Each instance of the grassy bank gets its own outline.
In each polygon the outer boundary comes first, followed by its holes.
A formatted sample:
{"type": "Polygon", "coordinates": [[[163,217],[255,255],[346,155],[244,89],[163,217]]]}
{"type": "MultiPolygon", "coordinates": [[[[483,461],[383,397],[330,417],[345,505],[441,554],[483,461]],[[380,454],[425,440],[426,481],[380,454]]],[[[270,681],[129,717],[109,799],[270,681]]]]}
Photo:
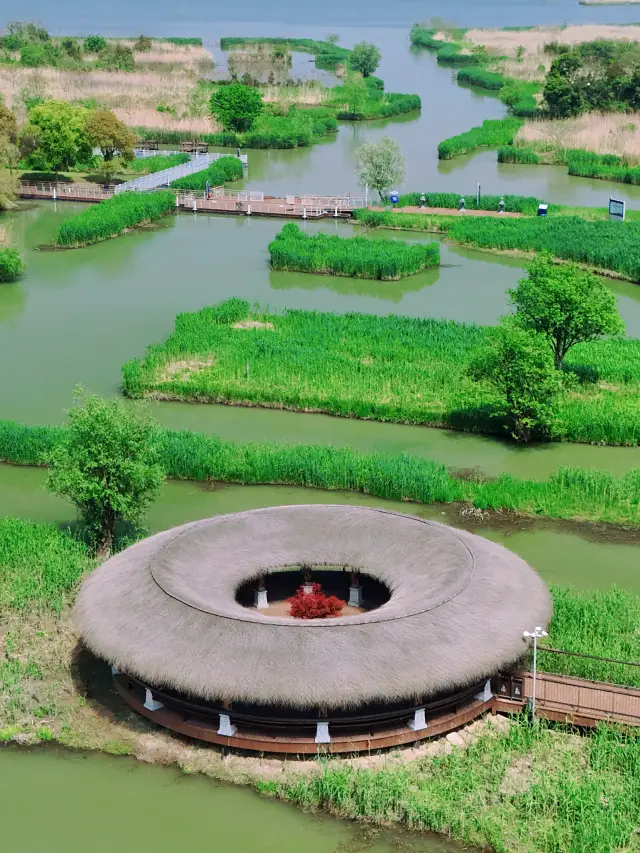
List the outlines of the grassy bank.
{"type": "MultiPolygon", "coordinates": [[[[165,342],[149,347],[145,356],[123,366],[123,385],[128,396],[259,405],[402,423],[425,424],[498,434],[505,429],[494,392],[469,378],[466,368],[486,333],[482,327],[439,320],[357,314],[338,315],[289,309],[280,313],[251,309],[247,301],[234,299],[195,312],[177,315],[175,331],[165,342]]],[[[637,402],[640,373],[640,341],[612,340],[574,346],[564,365],[574,384],[558,401],[555,437],[570,441],[636,445],[640,439],[640,413],[637,402]]],[[[462,216],[456,223],[469,224],[462,216]]]]}
{"type": "MultiPolygon", "coordinates": [[[[461,216],[453,217],[442,215],[363,210],[354,211],[354,218],[364,226],[443,233],[451,240],[460,244],[501,251],[527,252],[548,251],[559,259],[580,263],[598,272],[612,273],[635,282],[640,281],[640,222],[634,218],[625,223],[612,222],[605,218],[606,210],[599,212],[603,219],[586,219],[561,209],[553,210],[550,205],[550,212],[562,214],[558,216],[509,218],[461,216]]],[[[594,216],[596,209],[580,211],[594,216]]]]}
{"type": "Polygon", "coordinates": [[[525,145],[519,144],[505,145],[498,150],[498,161],[502,163],[537,165],[566,165],[569,175],[617,182],[640,186],[640,165],[637,159],[610,154],[599,154],[582,149],[567,149],[555,148],[542,144],[525,145]]]}
{"type": "Polygon", "coordinates": [[[64,221],[60,227],[56,240],[57,245],[68,248],[85,246],[117,236],[130,229],[159,219],[171,211],[175,205],[175,195],[166,189],[149,193],[122,193],[87,209],[81,213],[64,221]]]}
{"type": "Polygon", "coordinates": [[[381,280],[396,280],[431,267],[439,266],[440,260],[439,244],[409,244],[399,241],[392,241],[359,237],[344,238],[321,233],[314,236],[306,235],[296,224],[287,224],[269,245],[272,269],[291,270],[381,280]]]}
{"type": "MultiPolygon", "coordinates": [[[[609,523],[633,529],[640,527],[640,506],[637,499],[640,475],[637,470],[620,477],[590,469],[562,469],[545,481],[528,481],[505,475],[484,481],[480,476],[470,480],[457,478],[440,463],[406,454],[369,453],[329,446],[291,445],[272,443],[237,443],[189,431],[163,430],[159,434],[161,462],[167,477],[179,480],[214,481],[252,485],[265,484],[300,486],[366,494],[384,499],[424,504],[462,502],[479,508],[539,517],[609,523]]],[[[21,465],[45,465],[48,454],[62,437],[62,427],[28,426],[9,421],[0,421],[0,461],[21,465]]]]}
{"type": "Polygon", "coordinates": [[[337,761],[327,761],[315,774],[261,783],[258,790],[306,807],[322,807],[339,816],[372,821],[380,824],[397,823],[415,830],[431,830],[480,848],[507,853],[614,853],[633,850],[637,836],[637,816],[640,811],[640,732],[603,726],[586,739],[541,722],[534,726],[521,721],[487,731],[465,748],[428,757],[409,765],[390,763],[379,769],[354,768],[337,761]]]}

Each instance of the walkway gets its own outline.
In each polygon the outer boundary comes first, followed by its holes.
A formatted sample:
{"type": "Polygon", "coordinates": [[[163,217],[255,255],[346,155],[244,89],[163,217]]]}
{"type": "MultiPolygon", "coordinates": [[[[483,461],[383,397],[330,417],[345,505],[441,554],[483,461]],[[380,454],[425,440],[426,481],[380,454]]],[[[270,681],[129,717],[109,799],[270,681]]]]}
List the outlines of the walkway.
{"type": "Polygon", "coordinates": [[[311,219],[334,218],[350,218],[354,208],[367,206],[364,198],[349,196],[338,196],[290,195],[283,198],[266,196],[261,192],[228,192],[220,188],[213,191],[210,198],[205,198],[203,193],[179,193],[176,199],[176,207],[197,212],[265,216],[285,218],[311,219]]]}
{"type": "Polygon", "coordinates": [[[168,186],[172,182],[180,178],[205,170],[215,161],[225,155],[217,153],[213,154],[193,154],[189,162],[136,178],[116,186],[115,193],[131,191],[145,191],[160,187],[168,186]]]}

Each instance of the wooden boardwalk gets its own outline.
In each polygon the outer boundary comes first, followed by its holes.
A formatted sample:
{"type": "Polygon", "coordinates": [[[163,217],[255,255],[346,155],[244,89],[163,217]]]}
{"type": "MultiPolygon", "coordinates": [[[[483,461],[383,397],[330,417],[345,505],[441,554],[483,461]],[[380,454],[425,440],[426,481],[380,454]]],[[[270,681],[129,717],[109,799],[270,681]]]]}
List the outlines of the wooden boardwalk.
{"type": "MultiPolygon", "coordinates": [[[[543,672],[538,672],[536,679],[536,714],[546,719],[589,727],[601,722],[617,722],[630,725],[640,725],[640,689],[543,672]]],[[[494,712],[512,713],[522,710],[528,702],[533,693],[533,677],[530,671],[519,671],[501,677],[494,685],[494,712]]]]}

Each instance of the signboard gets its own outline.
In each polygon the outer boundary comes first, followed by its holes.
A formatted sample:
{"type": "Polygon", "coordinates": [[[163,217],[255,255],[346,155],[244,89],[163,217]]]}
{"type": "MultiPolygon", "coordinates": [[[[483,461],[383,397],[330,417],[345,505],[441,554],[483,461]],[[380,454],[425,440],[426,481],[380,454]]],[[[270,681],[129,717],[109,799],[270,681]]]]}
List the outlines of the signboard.
{"type": "Polygon", "coordinates": [[[609,202],[609,216],[614,219],[625,220],[626,210],[626,202],[621,200],[615,199],[610,197],[609,202]]]}

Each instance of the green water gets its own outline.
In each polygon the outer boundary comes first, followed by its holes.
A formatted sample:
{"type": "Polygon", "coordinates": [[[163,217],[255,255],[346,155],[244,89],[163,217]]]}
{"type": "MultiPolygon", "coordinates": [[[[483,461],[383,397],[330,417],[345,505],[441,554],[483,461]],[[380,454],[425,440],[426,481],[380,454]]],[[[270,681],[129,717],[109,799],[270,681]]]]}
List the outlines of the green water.
{"type": "MultiPolygon", "coordinates": [[[[161,495],[148,512],[146,524],[153,533],[190,521],[220,514],[276,505],[312,504],[345,504],[378,507],[416,515],[466,529],[505,545],[525,559],[549,582],[569,585],[579,589],[606,589],[613,585],[640,592],[640,574],[638,570],[638,549],[640,532],[627,533],[612,531],[598,532],[598,528],[571,526],[542,521],[532,522],[527,520],[511,521],[495,526],[461,519],[456,508],[445,505],[426,506],[389,501],[358,494],[285,486],[247,486],[168,481],[164,484],[161,495]]],[[[44,470],[0,465],[0,516],[11,515],[39,522],[65,523],[74,520],[74,510],[68,503],[51,495],[42,488],[44,470]]]]}
{"type": "Polygon", "coordinates": [[[462,849],[430,836],[379,830],[308,813],[261,796],[245,788],[218,785],[203,777],[188,776],[176,770],[146,765],[127,758],[68,752],[56,749],[24,750],[0,747],[0,800],[2,804],[2,849],[8,853],[98,853],[175,853],[186,849],[195,853],[380,853],[441,853],[462,849]]]}
{"type": "MultiPolygon", "coordinates": [[[[5,218],[18,245],[24,250],[29,266],[24,280],[0,288],[0,361],[9,368],[0,373],[1,416],[28,423],[60,423],[76,383],[100,394],[118,393],[122,363],[143,353],[147,344],[161,340],[172,330],[176,314],[236,295],[264,304],[333,311],[359,311],[440,317],[493,324],[508,308],[505,292],[522,276],[522,269],[515,260],[442,246],[442,268],[395,283],[362,282],[349,279],[270,271],[266,246],[282,225],[278,221],[185,214],[170,220],[156,230],[136,233],[81,250],[61,252],[36,251],[37,247],[51,241],[62,219],[81,209],[78,205],[42,203],[5,218]]],[[[529,478],[545,477],[562,465],[586,466],[623,472],[637,465],[637,449],[554,444],[525,449],[489,438],[436,430],[273,411],[164,403],[154,409],[159,421],[173,428],[189,428],[243,441],[265,439],[353,446],[366,450],[417,453],[459,469],[478,468],[493,476],[503,471],[529,478]]],[[[640,287],[615,281],[614,287],[630,334],[640,335],[640,287]]],[[[306,224],[307,229],[353,233],[354,226],[329,222],[306,224]]]]}

